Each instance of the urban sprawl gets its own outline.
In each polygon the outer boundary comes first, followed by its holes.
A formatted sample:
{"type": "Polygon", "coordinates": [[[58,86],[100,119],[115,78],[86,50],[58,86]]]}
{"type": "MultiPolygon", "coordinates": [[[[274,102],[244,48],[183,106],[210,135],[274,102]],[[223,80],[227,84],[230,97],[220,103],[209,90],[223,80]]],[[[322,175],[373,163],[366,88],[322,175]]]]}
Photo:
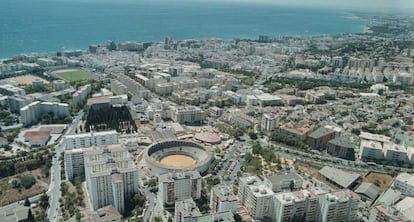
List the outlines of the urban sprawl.
{"type": "Polygon", "coordinates": [[[414,217],[414,90],[414,18],[401,16],[374,16],[360,14],[360,18],[370,21],[364,33],[298,37],[283,37],[259,36],[258,40],[240,39],[229,40],[211,39],[196,39],[176,40],[167,36],[164,42],[110,42],[89,46],[88,51],[76,50],[45,54],[35,53],[17,55],[0,61],[0,221],[175,221],[179,222],[256,221],[412,221],[414,217]]]}

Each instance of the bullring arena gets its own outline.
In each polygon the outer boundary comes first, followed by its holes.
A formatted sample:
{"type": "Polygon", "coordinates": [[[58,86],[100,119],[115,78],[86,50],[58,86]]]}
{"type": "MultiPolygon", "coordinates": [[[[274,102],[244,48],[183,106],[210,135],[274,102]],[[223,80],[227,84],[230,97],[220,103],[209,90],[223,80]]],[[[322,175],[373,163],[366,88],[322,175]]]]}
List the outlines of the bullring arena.
{"type": "Polygon", "coordinates": [[[210,164],[214,157],[213,152],[201,145],[190,141],[171,140],[152,144],[146,150],[144,154],[144,158],[147,165],[155,175],[164,173],[168,172],[179,171],[196,170],[201,173],[204,173],[208,168],[210,164]]]}

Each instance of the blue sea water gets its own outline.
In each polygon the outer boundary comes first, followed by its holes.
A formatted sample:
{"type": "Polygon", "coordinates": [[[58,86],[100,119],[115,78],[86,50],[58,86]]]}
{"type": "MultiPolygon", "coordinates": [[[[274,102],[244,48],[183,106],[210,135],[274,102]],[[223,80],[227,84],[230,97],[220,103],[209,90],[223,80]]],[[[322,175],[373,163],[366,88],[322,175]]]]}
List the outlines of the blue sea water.
{"type": "Polygon", "coordinates": [[[152,1],[144,0],[14,0],[0,0],[0,57],[7,57],[18,53],[35,52],[47,52],[58,51],[62,49],[86,49],[88,45],[105,42],[109,40],[120,41],[128,40],[141,41],[162,41],[166,36],[170,36],[174,39],[195,38],[209,38],[213,37],[225,39],[240,38],[257,39],[259,35],[281,36],[349,33],[362,32],[364,21],[350,18],[348,13],[342,10],[293,7],[243,3],[228,3],[170,0],[156,0],[152,1]]]}

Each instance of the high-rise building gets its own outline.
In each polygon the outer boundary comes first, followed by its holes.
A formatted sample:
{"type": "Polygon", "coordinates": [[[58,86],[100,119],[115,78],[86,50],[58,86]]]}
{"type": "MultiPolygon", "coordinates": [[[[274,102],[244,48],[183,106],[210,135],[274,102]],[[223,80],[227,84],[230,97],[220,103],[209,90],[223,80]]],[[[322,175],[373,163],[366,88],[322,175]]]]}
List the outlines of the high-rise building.
{"type": "Polygon", "coordinates": [[[82,134],[69,135],[63,138],[63,142],[65,146],[64,155],[64,160],[66,175],[69,180],[73,180],[77,176],[84,178],[85,174],[84,165],[84,153],[92,149],[93,148],[89,148],[93,146],[98,146],[109,145],[118,143],[118,133],[115,131],[106,131],[102,132],[94,132],[82,134]]]}
{"type": "Polygon", "coordinates": [[[414,175],[411,175],[407,173],[400,173],[394,180],[393,186],[404,194],[410,196],[414,196],[414,175]]]}
{"type": "Polygon", "coordinates": [[[68,135],[64,137],[63,142],[66,148],[66,149],[79,148],[83,148],[87,147],[104,145],[117,144],[118,142],[118,133],[114,130],[110,131],[94,132],[92,132],[80,134],[68,135]]]}
{"type": "Polygon", "coordinates": [[[319,216],[318,221],[325,222],[331,222],[342,221],[349,222],[357,220],[357,211],[358,203],[360,199],[357,194],[348,189],[344,189],[339,191],[327,194],[321,195],[319,198],[319,216]]]}
{"type": "Polygon", "coordinates": [[[24,96],[26,93],[24,89],[8,84],[4,84],[6,85],[0,85],[0,94],[7,95],[11,96],[16,95],[24,96]]]}
{"type": "Polygon", "coordinates": [[[233,214],[236,213],[238,204],[238,198],[233,194],[233,190],[229,186],[223,185],[215,185],[211,190],[210,206],[212,213],[218,213],[225,212],[229,211],[233,213],[233,214]]]}
{"type": "Polygon", "coordinates": [[[8,99],[8,103],[10,111],[10,112],[20,114],[20,109],[28,105],[33,102],[33,98],[28,96],[24,96],[16,95],[14,96],[9,96],[8,99]]]}
{"type": "Polygon", "coordinates": [[[198,107],[178,107],[173,110],[173,112],[172,119],[177,122],[182,123],[191,123],[202,122],[204,119],[205,121],[205,114],[203,110],[202,110],[198,107]]]}
{"type": "Polygon", "coordinates": [[[269,113],[265,113],[263,116],[262,123],[262,130],[266,132],[270,132],[274,130],[276,127],[277,121],[277,117],[273,114],[269,113]]]}
{"type": "Polygon", "coordinates": [[[65,81],[63,80],[54,80],[53,83],[53,87],[54,91],[60,91],[65,89],[65,81]]]}
{"type": "Polygon", "coordinates": [[[78,89],[72,96],[73,100],[73,104],[77,106],[80,106],[85,103],[86,99],[91,92],[92,90],[92,88],[90,84],[87,84],[78,89]]]}
{"type": "Polygon", "coordinates": [[[273,214],[273,198],[274,194],[271,188],[265,184],[262,180],[254,176],[249,177],[240,178],[239,187],[240,185],[238,196],[239,196],[240,204],[245,207],[249,214],[255,219],[262,219],[265,217],[271,217],[273,214]]]}
{"type": "Polygon", "coordinates": [[[279,222],[286,221],[316,221],[317,212],[318,206],[318,196],[311,191],[307,190],[300,190],[298,191],[275,194],[275,206],[273,218],[273,221],[279,222]]]}
{"type": "Polygon", "coordinates": [[[125,209],[125,200],[134,197],[132,196],[138,192],[138,172],[133,160],[128,151],[123,146],[118,144],[119,145],[112,145],[104,146],[86,151],[84,155],[85,173],[86,182],[92,206],[94,210],[104,207],[108,205],[113,205],[119,212],[123,213],[125,209]]]}
{"type": "Polygon", "coordinates": [[[202,179],[198,171],[189,171],[185,172],[179,172],[169,173],[163,174],[159,176],[159,195],[163,204],[174,204],[178,200],[183,200],[188,198],[199,199],[201,196],[201,191],[202,187],[201,182],[202,179]]]}
{"type": "Polygon", "coordinates": [[[20,109],[21,119],[22,117],[22,122],[24,126],[28,126],[34,124],[36,124],[43,115],[53,113],[54,116],[61,119],[65,118],[70,116],[68,104],[64,103],[46,102],[42,102],[36,101],[20,109]]]}

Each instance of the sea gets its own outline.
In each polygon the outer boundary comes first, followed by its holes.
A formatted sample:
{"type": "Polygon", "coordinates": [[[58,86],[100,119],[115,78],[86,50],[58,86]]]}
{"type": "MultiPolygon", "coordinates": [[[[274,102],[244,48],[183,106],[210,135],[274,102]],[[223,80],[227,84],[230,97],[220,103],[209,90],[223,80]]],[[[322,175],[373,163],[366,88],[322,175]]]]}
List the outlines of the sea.
{"type": "Polygon", "coordinates": [[[362,32],[365,21],[354,17],[348,10],[312,8],[297,6],[287,6],[233,2],[189,0],[0,0],[0,58],[10,57],[17,54],[35,52],[54,52],[62,50],[87,49],[88,45],[107,42],[109,40],[118,41],[163,41],[166,36],[176,39],[184,39],[193,38],[202,39],[211,38],[230,39],[239,38],[258,39],[258,35],[268,35],[273,37],[288,36],[303,36],[327,34],[355,33],[362,32]]]}

